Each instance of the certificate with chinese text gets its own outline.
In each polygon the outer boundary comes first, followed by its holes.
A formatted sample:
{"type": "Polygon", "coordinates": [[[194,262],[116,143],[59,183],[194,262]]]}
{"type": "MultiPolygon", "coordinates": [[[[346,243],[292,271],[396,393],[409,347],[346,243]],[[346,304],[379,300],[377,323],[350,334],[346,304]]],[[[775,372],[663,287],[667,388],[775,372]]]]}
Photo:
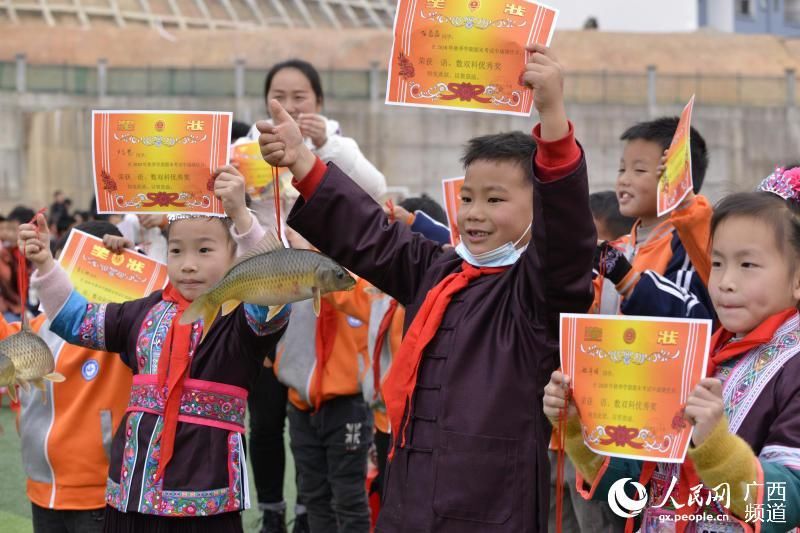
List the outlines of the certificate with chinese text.
{"type": "Polygon", "coordinates": [[[461,188],[464,182],[464,177],[458,177],[443,180],[443,194],[445,209],[449,225],[452,245],[457,246],[461,241],[457,223],[457,216],[460,203],[460,194],[461,188]]]}
{"type": "Polygon", "coordinates": [[[691,391],[705,375],[711,334],[711,321],[707,320],[595,315],[561,314],[560,343],[562,371],[571,377],[573,397],[581,418],[584,440],[589,448],[599,454],[632,459],[679,463],[683,462],[691,437],[692,427],[683,417],[683,409],[691,391]]]}
{"type": "Polygon", "coordinates": [[[223,213],[222,203],[214,196],[212,173],[216,168],[228,163],[232,114],[223,112],[121,111],[94,111],[92,130],[94,184],[99,213],[172,213],[176,212],[223,213]]]}
{"type": "Polygon", "coordinates": [[[666,167],[658,185],[657,194],[658,217],[663,216],[676,208],[693,188],[691,153],[690,139],[691,135],[691,120],[695,96],[693,95],[683,111],[667,154],[666,167]]]}
{"type": "Polygon", "coordinates": [[[126,250],[120,254],[115,254],[105,247],[102,240],[79,230],[72,230],[59,259],[59,263],[69,276],[72,283],[77,291],[91,302],[104,303],[118,303],[142,298],[159,289],[163,289],[167,283],[167,270],[165,265],[134,251],[126,250]]]}
{"type": "Polygon", "coordinates": [[[525,45],[536,43],[549,45],[555,27],[558,10],[527,0],[398,0],[392,54],[390,59],[386,103],[390,104],[497,113],[525,116],[530,115],[533,103],[532,90],[522,82],[528,55],[525,45]]]}

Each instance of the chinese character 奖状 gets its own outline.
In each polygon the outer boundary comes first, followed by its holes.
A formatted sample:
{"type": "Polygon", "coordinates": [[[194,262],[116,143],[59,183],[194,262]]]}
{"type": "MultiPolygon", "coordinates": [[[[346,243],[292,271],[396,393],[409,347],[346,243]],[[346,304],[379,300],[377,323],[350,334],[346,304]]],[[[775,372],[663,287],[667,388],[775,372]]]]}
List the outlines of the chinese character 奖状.
{"type": "Polygon", "coordinates": [[[520,5],[511,3],[507,3],[505,7],[504,12],[509,15],[521,17],[525,15],[525,7],[520,5]]]}

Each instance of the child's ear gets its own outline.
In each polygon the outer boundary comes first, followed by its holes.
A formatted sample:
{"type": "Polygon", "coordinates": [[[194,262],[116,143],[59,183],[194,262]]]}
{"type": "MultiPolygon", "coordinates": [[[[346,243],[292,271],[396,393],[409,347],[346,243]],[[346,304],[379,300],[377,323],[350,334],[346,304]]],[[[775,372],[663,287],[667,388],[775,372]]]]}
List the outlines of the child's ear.
{"type": "Polygon", "coordinates": [[[795,271],[792,276],[792,295],[794,300],[800,305],[800,266],[794,270],[795,271]]]}

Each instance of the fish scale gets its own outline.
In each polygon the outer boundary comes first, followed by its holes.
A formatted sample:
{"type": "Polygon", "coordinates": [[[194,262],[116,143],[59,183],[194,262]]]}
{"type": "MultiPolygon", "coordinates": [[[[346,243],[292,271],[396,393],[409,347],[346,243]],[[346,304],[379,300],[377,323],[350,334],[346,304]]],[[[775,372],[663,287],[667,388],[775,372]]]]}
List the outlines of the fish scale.
{"type": "Polygon", "coordinates": [[[209,293],[209,300],[215,304],[220,304],[232,299],[243,301],[259,305],[280,305],[296,300],[312,297],[311,287],[315,284],[316,278],[315,273],[318,267],[327,261],[333,264],[331,260],[315,252],[300,250],[285,249],[267,254],[252,257],[235,266],[209,293]]]}
{"type": "Polygon", "coordinates": [[[0,342],[0,354],[6,355],[12,362],[16,370],[16,379],[30,381],[41,379],[46,375],[52,373],[55,367],[54,358],[46,342],[33,332],[26,328],[15,334],[8,337],[0,342]]]}
{"type": "MultiPolygon", "coordinates": [[[[275,235],[267,235],[253,250],[238,260],[215,286],[194,300],[180,320],[183,325],[202,319],[205,326],[211,324],[222,306],[231,309],[230,302],[241,302],[270,307],[272,312],[278,312],[282,305],[310,298],[315,298],[315,309],[319,309],[319,299],[321,295],[330,292],[352,289],[356,282],[341,266],[323,254],[308,250],[285,248],[275,235]]],[[[204,326],[204,336],[210,328],[204,326]]]]}

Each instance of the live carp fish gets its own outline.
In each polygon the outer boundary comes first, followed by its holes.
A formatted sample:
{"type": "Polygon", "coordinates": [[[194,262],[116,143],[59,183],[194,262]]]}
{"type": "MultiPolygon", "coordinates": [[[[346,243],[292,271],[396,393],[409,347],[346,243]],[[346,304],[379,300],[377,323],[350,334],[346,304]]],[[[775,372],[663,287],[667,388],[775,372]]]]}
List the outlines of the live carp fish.
{"type": "Polygon", "coordinates": [[[241,302],[270,307],[269,319],[276,315],[285,304],[310,298],[314,298],[314,311],[318,316],[321,295],[330,292],[351,290],[356,282],[345,269],[326,256],[314,251],[286,248],[275,234],[268,234],[253,250],[239,258],[217,284],[195,300],[184,313],[180,322],[188,325],[198,319],[203,319],[205,333],[220,310],[226,315],[241,302]]]}
{"type": "Polygon", "coordinates": [[[44,380],[55,382],[61,382],[65,379],[63,375],[54,371],[55,367],[54,357],[46,342],[30,329],[27,317],[23,314],[22,326],[20,331],[0,341],[0,387],[5,386],[12,400],[17,400],[15,385],[19,385],[27,392],[32,384],[44,392],[45,389],[44,380]]]}

